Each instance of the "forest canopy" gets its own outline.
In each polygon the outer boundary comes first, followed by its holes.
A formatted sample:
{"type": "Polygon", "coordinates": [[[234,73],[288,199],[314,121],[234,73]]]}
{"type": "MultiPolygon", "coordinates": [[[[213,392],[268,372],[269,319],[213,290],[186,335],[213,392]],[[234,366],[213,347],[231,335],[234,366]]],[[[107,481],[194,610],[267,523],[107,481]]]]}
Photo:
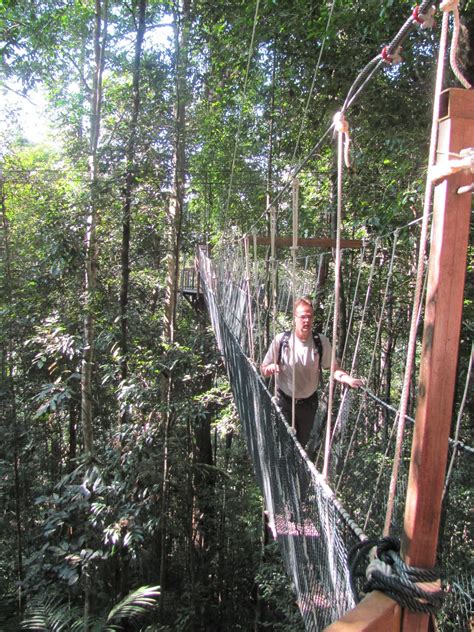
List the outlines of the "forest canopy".
{"type": "MultiPolygon", "coordinates": [[[[1,359],[0,484],[0,628],[58,629],[74,629],[122,629],[195,630],[304,629],[274,544],[265,542],[261,498],[244,445],[225,370],[205,310],[180,292],[182,270],[193,269],[197,245],[216,247],[226,238],[255,229],[268,233],[268,209],[297,167],[300,184],[300,236],[334,236],[336,171],[330,127],[361,70],[390,42],[414,8],[404,0],[291,1],[155,0],[15,0],[0,6],[2,121],[0,132],[0,355],[1,359]],[[27,138],[19,104],[42,95],[49,130],[40,141],[27,138]]],[[[344,216],[345,236],[372,240],[419,217],[423,203],[439,33],[439,23],[412,29],[404,41],[399,64],[390,58],[370,78],[347,109],[351,141],[344,216]]],[[[472,77],[473,0],[460,3],[461,22],[459,64],[466,77],[472,77]]],[[[458,370],[465,376],[470,352],[472,287],[467,285],[458,370]]],[[[278,231],[291,234],[289,206],[282,200],[278,231]]],[[[448,68],[443,87],[460,85],[448,68]]],[[[407,273],[413,262],[406,254],[407,273]]]]}

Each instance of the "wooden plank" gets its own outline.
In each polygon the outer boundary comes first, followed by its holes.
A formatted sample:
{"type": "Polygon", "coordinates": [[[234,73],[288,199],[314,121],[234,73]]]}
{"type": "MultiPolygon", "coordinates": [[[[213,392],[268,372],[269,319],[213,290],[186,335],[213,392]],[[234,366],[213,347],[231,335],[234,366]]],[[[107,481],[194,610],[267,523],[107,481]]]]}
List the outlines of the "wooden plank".
{"type": "Polygon", "coordinates": [[[401,618],[401,608],[395,601],[378,591],[375,591],[370,593],[353,609],[336,622],[325,628],[324,632],[400,632],[401,618]]]}
{"type": "MultiPolygon", "coordinates": [[[[297,247],[327,247],[325,248],[335,247],[335,239],[329,238],[298,238],[297,247]]],[[[341,248],[361,248],[363,242],[362,240],[348,239],[341,239],[341,248]]],[[[291,247],[293,244],[293,237],[275,237],[275,245],[278,247],[291,247]]],[[[271,244],[270,236],[256,236],[256,244],[267,246],[271,244]]],[[[247,237],[251,246],[253,242],[253,236],[247,237]]]]}
{"type": "MultiPolygon", "coordinates": [[[[445,473],[452,413],[463,299],[470,217],[471,193],[457,194],[458,188],[472,183],[472,174],[464,172],[453,175],[435,188],[433,221],[421,362],[414,434],[408,484],[402,544],[402,554],[408,565],[432,568],[435,563],[445,473]]],[[[451,89],[449,93],[448,115],[439,124],[438,154],[443,161],[448,160],[450,152],[457,153],[464,148],[474,146],[474,91],[451,89]]],[[[427,632],[429,616],[404,610],[402,632],[427,632]]]]}

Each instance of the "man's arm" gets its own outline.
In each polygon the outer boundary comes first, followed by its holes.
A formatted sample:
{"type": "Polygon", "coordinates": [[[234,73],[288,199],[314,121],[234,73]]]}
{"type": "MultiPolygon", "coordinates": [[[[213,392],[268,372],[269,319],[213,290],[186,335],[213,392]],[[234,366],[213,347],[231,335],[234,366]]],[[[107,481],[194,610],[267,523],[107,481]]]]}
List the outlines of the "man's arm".
{"type": "Polygon", "coordinates": [[[363,379],[353,377],[345,371],[336,363],[334,371],[334,379],[343,384],[347,385],[352,388],[358,388],[364,385],[363,379]]]}

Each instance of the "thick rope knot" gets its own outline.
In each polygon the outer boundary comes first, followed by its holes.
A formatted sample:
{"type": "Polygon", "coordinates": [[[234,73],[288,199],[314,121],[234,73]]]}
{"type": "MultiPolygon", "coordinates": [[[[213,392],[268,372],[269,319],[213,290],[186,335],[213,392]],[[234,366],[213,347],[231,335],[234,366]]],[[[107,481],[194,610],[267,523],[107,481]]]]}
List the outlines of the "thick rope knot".
{"type": "Polygon", "coordinates": [[[421,582],[437,582],[440,574],[434,569],[427,569],[409,566],[399,557],[400,545],[398,538],[387,537],[380,540],[366,540],[356,545],[349,553],[349,567],[351,575],[351,584],[354,592],[355,600],[359,600],[358,592],[355,588],[356,569],[364,556],[370,553],[371,560],[367,567],[365,575],[367,580],[361,592],[365,593],[378,590],[386,594],[402,606],[412,611],[433,614],[441,608],[445,592],[441,589],[427,590],[418,583],[421,582]]]}
{"type": "Polygon", "coordinates": [[[412,15],[414,21],[419,25],[421,29],[433,28],[435,25],[435,21],[434,16],[436,9],[434,5],[428,8],[425,12],[421,13],[419,5],[416,5],[413,10],[412,15]]]}
{"type": "Polygon", "coordinates": [[[349,133],[349,125],[345,117],[343,112],[337,112],[334,116],[333,121],[335,130],[340,133],[344,134],[344,159],[346,167],[350,168],[349,148],[351,140],[349,133]]]}
{"type": "Polygon", "coordinates": [[[386,576],[392,576],[392,566],[389,564],[377,558],[373,558],[367,567],[366,572],[366,577],[368,581],[371,581],[372,575],[376,572],[386,576]]]}
{"type": "Polygon", "coordinates": [[[334,116],[333,122],[334,122],[335,129],[337,132],[341,132],[347,134],[348,134],[349,130],[349,126],[347,121],[343,113],[344,112],[337,112],[334,116]]]}

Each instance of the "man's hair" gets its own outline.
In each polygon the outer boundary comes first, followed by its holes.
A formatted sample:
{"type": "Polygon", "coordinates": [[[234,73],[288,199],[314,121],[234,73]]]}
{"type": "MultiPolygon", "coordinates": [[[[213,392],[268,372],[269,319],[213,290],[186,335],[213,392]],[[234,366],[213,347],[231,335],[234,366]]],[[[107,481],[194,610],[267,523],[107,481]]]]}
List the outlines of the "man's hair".
{"type": "Polygon", "coordinates": [[[314,309],[312,301],[309,297],[302,297],[295,301],[293,309],[293,313],[295,313],[297,308],[301,305],[305,306],[310,307],[314,314],[314,309]]]}

